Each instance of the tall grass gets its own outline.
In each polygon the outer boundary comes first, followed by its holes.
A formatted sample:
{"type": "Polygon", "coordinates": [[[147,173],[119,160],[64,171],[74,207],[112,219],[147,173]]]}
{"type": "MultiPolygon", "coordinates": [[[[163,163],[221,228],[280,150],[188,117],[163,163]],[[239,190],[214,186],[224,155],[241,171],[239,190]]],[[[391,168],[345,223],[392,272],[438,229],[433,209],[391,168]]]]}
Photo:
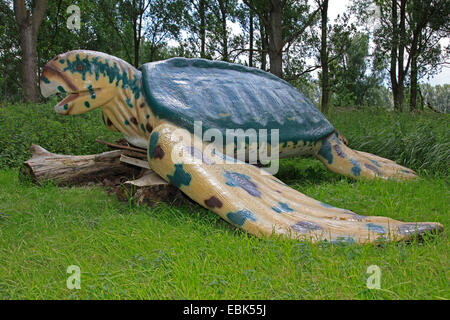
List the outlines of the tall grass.
{"type": "MultiPolygon", "coordinates": [[[[328,117],[332,124],[344,134],[349,140],[352,148],[376,154],[396,161],[401,164],[413,169],[434,174],[441,174],[448,175],[448,167],[450,163],[450,136],[449,125],[450,115],[444,114],[411,114],[407,113],[399,114],[377,109],[365,109],[363,110],[341,110],[331,112],[328,117]]],[[[30,157],[29,148],[31,143],[39,144],[51,152],[67,154],[88,154],[101,152],[107,149],[103,146],[94,142],[96,138],[111,140],[120,138],[121,134],[108,131],[103,124],[100,111],[96,110],[79,116],[63,116],[56,114],[53,110],[55,100],[45,104],[18,104],[0,108],[0,168],[8,168],[17,167],[30,157]]]]}
{"type": "Polygon", "coordinates": [[[376,154],[393,160],[412,169],[430,173],[447,175],[450,163],[450,134],[449,127],[450,115],[433,113],[421,114],[395,113],[377,109],[364,109],[366,110],[338,111],[332,112],[328,117],[335,127],[341,131],[348,139],[351,148],[376,154]]]}

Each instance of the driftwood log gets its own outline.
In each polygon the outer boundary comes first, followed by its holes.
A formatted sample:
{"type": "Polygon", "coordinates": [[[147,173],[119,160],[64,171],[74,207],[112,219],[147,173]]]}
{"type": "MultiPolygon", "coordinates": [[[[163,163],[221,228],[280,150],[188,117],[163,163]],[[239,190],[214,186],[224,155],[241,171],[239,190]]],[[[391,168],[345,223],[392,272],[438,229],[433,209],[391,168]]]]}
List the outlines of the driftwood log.
{"type": "Polygon", "coordinates": [[[177,187],[170,185],[149,168],[145,153],[137,149],[133,150],[125,146],[110,144],[110,147],[117,147],[121,149],[98,154],[77,156],[54,154],[37,145],[31,145],[32,157],[23,163],[20,173],[21,179],[30,179],[35,183],[39,185],[50,180],[60,186],[77,186],[95,183],[107,187],[110,192],[115,193],[120,201],[132,201],[140,205],[144,204],[153,205],[159,202],[178,203],[186,201],[177,187]]]}
{"type": "Polygon", "coordinates": [[[24,163],[20,171],[22,177],[30,177],[34,183],[40,184],[51,179],[56,185],[83,185],[94,182],[99,182],[106,178],[116,177],[121,175],[128,176],[138,175],[140,170],[127,164],[121,162],[120,158],[123,153],[123,150],[116,150],[99,154],[78,156],[54,154],[37,145],[31,145],[31,151],[32,157],[24,163]]]}

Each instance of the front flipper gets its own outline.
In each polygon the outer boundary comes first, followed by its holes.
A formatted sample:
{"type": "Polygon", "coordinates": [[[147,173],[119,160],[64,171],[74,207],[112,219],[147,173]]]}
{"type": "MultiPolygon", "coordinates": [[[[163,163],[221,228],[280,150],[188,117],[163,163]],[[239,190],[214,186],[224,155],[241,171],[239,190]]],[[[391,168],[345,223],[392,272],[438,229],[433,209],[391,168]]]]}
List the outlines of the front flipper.
{"type": "Polygon", "coordinates": [[[384,217],[364,217],[347,210],[333,207],[313,199],[289,187],[273,176],[254,166],[240,162],[236,163],[220,153],[213,151],[212,146],[196,138],[194,143],[190,143],[194,138],[190,133],[171,124],[166,123],[157,127],[150,136],[148,152],[148,157],[151,168],[167,181],[176,186],[188,196],[202,206],[211,210],[232,224],[256,236],[269,236],[276,234],[296,239],[309,239],[315,242],[324,240],[333,241],[346,241],[362,243],[375,241],[380,238],[395,240],[410,238],[415,232],[434,231],[443,228],[439,223],[405,223],[384,217]]]}
{"type": "Polygon", "coordinates": [[[377,177],[384,179],[408,180],[417,178],[417,174],[412,170],[397,164],[393,161],[369,153],[353,150],[341,141],[337,135],[333,133],[319,142],[316,157],[325,164],[327,168],[334,172],[357,179],[362,177],[370,179],[377,177]]]}

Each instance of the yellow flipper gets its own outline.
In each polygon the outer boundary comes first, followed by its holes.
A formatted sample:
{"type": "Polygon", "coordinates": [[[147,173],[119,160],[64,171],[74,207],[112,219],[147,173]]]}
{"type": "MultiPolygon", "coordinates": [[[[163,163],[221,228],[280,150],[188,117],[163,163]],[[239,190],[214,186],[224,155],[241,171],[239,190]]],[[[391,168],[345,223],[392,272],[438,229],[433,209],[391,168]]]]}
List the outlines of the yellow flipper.
{"type": "Polygon", "coordinates": [[[194,201],[214,212],[230,223],[256,236],[270,236],[274,234],[283,235],[291,238],[318,241],[344,241],[361,243],[372,242],[380,238],[391,240],[408,239],[416,233],[443,230],[439,223],[406,223],[383,217],[367,217],[358,215],[348,210],[333,207],[311,198],[291,188],[261,169],[245,163],[232,161],[216,151],[211,152],[213,148],[188,132],[169,123],[161,123],[153,132],[149,139],[148,158],[150,167],[166,180],[176,186],[194,201]]]}

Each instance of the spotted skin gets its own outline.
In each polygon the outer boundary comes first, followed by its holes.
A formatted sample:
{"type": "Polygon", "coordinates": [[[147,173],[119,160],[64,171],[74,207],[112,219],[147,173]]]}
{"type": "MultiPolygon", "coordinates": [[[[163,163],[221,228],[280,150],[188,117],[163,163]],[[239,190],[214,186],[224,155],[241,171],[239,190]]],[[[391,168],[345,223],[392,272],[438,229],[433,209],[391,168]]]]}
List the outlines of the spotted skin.
{"type": "Polygon", "coordinates": [[[106,54],[92,51],[77,50],[60,55],[48,63],[44,68],[41,79],[41,92],[46,97],[59,92],[65,92],[70,94],[55,106],[55,111],[64,115],[72,115],[81,114],[98,108],[102,110],[105,123],[108,129],[122,132],[129,143],[147,150],[147,141],[157,121],[141,90],[141,72],[123,60],[106,54]]]}
{"type": "MultiPolygon", "coordinates": [[[[301,240],[310,240],[314,242],[327,241],[331,243],[366,243],[388,238],[398,240],[411,238],[411,223],[404,223],[387,217],[371,216],[361,216],[349,210],[334,207],[330,205],[313,199],[289,187],[271,175],[262,174],[262,169],[242,162],[236,164],[224,159],[221,154],[209,151],[208,145],[199,141],[191,134],[193,145],[203,147],[192,152],[186,152],[183,171],[191,177],[189,185],[182,185],[179,189],[196,202],[219,215],[225,220],[257,236],[270,236],[274,234],[301,240]],[[208,164],[197,160],[208,158],[212,162],[208,164]]],[[[184,144],[180,137],[180,128],[168,122],[161,122],[154,132],[158,137],[157,143],[164,151],[166,155],[171,154],[175,150],[192,150],[190,146],[184,144]]],[[[179,164],[173,161],[171,157],[166,156],[163,160],[149,157],[150,167],[163,177],[173,174],[179,164]]],[[[425,223],[428,227],[418,228],[425,231],[440,230],[441,226],[435,223],[425,223]]],[[[190,135],[187,131],[182,135],[190,135]]]]}
{"type": "MultiPolygon", "coordinates": [[[[176,186],[190,198],[234,225],[256,236],[270,236],[274,234],[290,238],[318,242],[326,241],[337,244],[348,243],[366,243],[383,239],[394,240],[409,239],[416,234],[442,231],[442,224],[429,222],[406,223],[385,217],[375,216],[361,216],[349,210],[337,208],[309,197],[293,189],[261,169],[243,162],[235,163],[234,159],[212,150],[211,146],[201,141],[190,132],[154,115],[141,88],[141,72],[122,60],[102,53],[78,50],[59,55],[45,66],[41,79],[41,90],[44,97],[64,91],[69,95],[55,106],[55,111],[64,115],[81,114],[98,108],[102,110],[104,124],[111,130],[122,132],[130,144],[147,149],[149,166],[165,180],[176,186]],[[190,137],[196,147],[185,144],[180,138],[180,132],[190,137]],[[184,149],[182,162],[172,156],[184,149]]],[[[416,177],[415,172],[392,161],[367,153],[353,150],[347,146],[348,141],[337,131],[317,141],[284,141],[280,146],[280,157],[304,155],[314,155],[333,171],[353,178],[412,179],[416,177]]],[[[245,143],[234,148],[249,148],[245,143]]]]}

